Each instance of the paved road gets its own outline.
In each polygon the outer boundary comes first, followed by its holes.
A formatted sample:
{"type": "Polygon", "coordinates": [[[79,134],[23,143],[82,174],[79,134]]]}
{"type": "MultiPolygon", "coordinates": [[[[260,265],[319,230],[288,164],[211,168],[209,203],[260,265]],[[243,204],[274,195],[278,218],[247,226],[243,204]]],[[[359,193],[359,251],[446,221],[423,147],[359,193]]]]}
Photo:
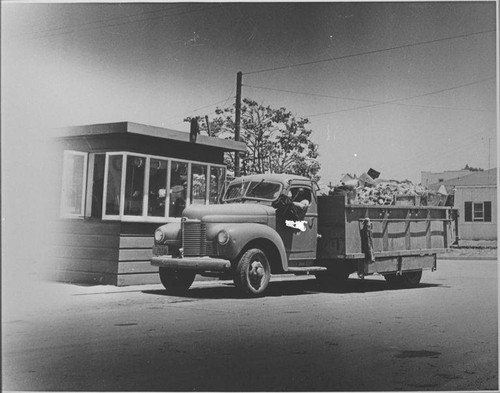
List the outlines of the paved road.
{"type": "Polygon", "coordinates": [[[498,326],[497,261],[447,261],[438,262],[438,272],[425,272],[422,285],[415,289],[387,290],[383,279],[374,276],[363,280],[351,278],[345,290],[323,292],[307,277],[272,280],[270,296],[260,299],[240,299],[233,287],[221,282],[198,282],[186,297],[168,297],[159,286],[119,288],[111,287],[81,287],[63,284],[33,284],[29,294],[19,285],[4,293],[3,322],[3,390],[168,391],[199,390],[208,391],[277,391],[466,390],[498,390],[498,326]]]}

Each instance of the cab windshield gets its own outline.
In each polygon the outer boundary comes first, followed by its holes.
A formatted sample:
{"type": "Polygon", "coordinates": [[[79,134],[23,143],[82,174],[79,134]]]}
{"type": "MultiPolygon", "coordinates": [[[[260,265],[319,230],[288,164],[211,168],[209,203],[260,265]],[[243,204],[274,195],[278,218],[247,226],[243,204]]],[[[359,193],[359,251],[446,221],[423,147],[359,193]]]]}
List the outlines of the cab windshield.
{"type": "Polygon", "coordinates": [[[274,201],[279,196],[283,186],[279,183],[274,183],[261,180],[263,181],[245,181],[233,184],[228,187],[223,199],[224,202],[235,202],[248,199],[255,200],[274,201]]]}

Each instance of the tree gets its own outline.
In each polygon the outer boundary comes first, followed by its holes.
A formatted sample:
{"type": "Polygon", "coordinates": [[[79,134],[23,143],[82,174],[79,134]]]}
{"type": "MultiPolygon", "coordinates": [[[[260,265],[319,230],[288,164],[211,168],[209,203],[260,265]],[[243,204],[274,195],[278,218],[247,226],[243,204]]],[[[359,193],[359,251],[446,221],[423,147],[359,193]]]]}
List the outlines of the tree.
{"type": "Polygon", "coordinates": [[[464,170],[468,170],[474,172],[483,171],[485,170],[481,168],[477,168],[471,167],[467,164],[466,165],[463,169],[464,170]]]}
{"type": "MultiPolygon", "coordinates": [[[[240,141],[246,143],[247,151],[241,157],[241,171],[243,175],[263,173],[291,173],[319,180],[318,172],[320,168],[320,164],[318,160],[318,146],[310,140],[312,130],[308,128],[309,120],[295,116],[284,108],[274,109],[269,106],[265,107],[250,99],[246,98],[242,101],[241,114],[240,141]]],[[[221,138],[234,140],[234,107],[222,108],[215,109],[215,115],[210,123],[210,135],[221,138]]],[[[234,154],[226,154],[225,161],[229,171],[234,172],[234,154]]],[[[200,130],[207,132],[207,126],[206,121],[201,121],[200,130]]],[[[191,117],[184,120],[190,122],[191,117]]]]}

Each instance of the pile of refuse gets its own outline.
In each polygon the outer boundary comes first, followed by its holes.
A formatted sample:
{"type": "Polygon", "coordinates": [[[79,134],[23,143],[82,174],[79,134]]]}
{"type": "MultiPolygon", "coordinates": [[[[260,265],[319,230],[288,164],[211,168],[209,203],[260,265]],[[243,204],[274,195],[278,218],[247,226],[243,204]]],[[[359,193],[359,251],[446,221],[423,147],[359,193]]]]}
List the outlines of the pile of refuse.
{"type": "Polygon", "coordinates": [[[353,204],[372,205],[398,205],[405,206],[409,205],[418,206],[444,206],[447,199],[447,195],[432,191],[421,185],[415,184],[408,180],[401,181],[393,180],[383,180],[379,179],[380,173],[372,169],[358,177],[344,178],[343,182],[331,190],[329,194],[342,194],[347,195],[349,203],[353,204]]]}

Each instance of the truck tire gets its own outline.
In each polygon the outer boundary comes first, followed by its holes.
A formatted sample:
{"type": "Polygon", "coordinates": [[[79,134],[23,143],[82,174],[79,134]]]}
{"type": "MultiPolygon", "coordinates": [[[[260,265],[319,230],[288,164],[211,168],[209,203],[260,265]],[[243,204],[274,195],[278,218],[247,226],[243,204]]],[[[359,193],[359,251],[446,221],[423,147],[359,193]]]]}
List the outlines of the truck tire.
{"type": "Polygon", "coordinates": [[[396,275],[395,273],[389,274],[385,274],[384,277],[388,284],[390,286],[394,288],[413,288],[418,286],[420,282],[422,275],[422,270],[417,270],[419,271],[404,272],[400,275],[396,275]]]}
{"type": "Polygon", "coordinates": [[[184,270],[168,269],[170,268],[160,267],[159,272],[161,282],[166,290],[168,294],[177,295],[185,293],[189,288],[193,282],[195,278],[196,273],[190,271],[184,270]]]}
{"type": "Polygon", "coordinates": [[[268,260],[264,252],[257,248],[253,248],[246,251],[239,260],[236,266],[233,280],[236,287],[246,296],[255,297],[263,296],[269,284],[271,274],[268,260]]]}

